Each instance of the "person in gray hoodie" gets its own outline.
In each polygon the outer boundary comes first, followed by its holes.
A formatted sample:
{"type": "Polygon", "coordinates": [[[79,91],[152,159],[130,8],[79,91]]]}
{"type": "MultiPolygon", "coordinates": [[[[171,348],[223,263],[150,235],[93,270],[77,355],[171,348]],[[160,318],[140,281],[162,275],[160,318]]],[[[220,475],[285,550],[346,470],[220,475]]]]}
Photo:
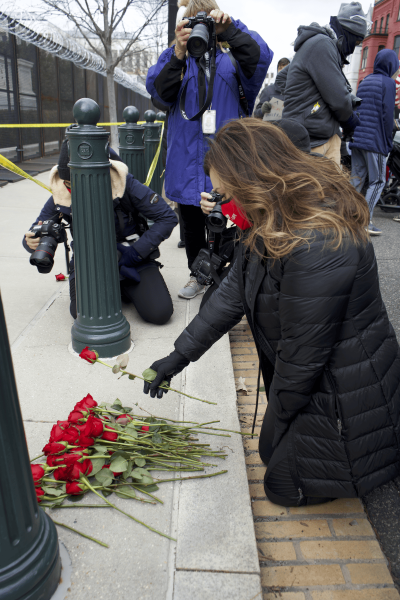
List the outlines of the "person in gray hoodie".
{"type": "Polygon", "coordinates": [[[283,118],[297,119],[309,132],[313,151],[332,159],[340,166],[340,143],[339,132],[341,126],[346,134],[352,132],[360,122],[353,109],[351,87],[342,70],[342,66],[347,63],[347,57],[353,53],[357,45],[361,44],[367,32],[367,21],[360,2],[342,3],[337,17],[331,17],[329,26],[321,27],[316,22],[308,26],[300,26],[294,48],[296,53],[289,68],[285,90],[283,118]]]}

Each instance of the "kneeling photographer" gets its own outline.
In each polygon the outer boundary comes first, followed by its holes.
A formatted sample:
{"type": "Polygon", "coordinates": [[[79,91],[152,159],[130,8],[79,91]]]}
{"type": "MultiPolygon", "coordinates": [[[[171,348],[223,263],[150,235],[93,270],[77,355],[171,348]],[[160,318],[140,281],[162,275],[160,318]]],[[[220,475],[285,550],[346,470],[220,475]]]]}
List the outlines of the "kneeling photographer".
{"type": "Polygon", "coordinates": [[[178,293],[181,298],[190,299],[205,291],[205,285],[199,284],[194,275],[192,265],[200,250],[206,248],[205,219],[199,205],[201,191],[209,192],[212,188],[210,180],[204,173],[203,162],[208,140],[224,123],[251,114],[256,98],[264,80],[273,55],[265,41],[255,31],[250,31],[240,20],[236,20],[220,9],[215,0],[189,0],[183,19],[176,24],[176,43],[161,54],[156,65],[149,68],[146,84],[147,90],[155,100],[170,107],[168,130],[168,149],[165,178],[165,193],[169,199],[178,203],[183,224],[190,279],[178,293]]]}
{"type": "MultiPolygon", "coordinates": [[[[121,297],[124,302],[133,303],[140,316],[147,322],[162,325],[169,320],[173,312],[173,306],[170,294],[160,271],[161,264],[156,260],[160,255],[158,248],[162,241],[168,238],[177,223],[177,217],[163,199],[128,173],[128,168],[114,151],[110,148],[110,171],[120,275],[121,297]],[[146,219],[152,220],[154,223],[149,230],[146,219]]],[[[54,262],[54,255],[58,244],[64,242],[68,257],[68,248],[65,228],[70,228],[72,236],[73,225],[71,206],[71,197],[70,170],[68,166],[68,156],[67,141],[64,139],[58,163],[50,172],[50,184],[52,195],[42,208],[40,214],[23,239],[23,246],[31,254],[30,263],[37,266],[39,273],[50,273],[54,262]]],[[[70,311],[73,318],[77,317],[74,260],[73,256],[68,263],[70,295],[70,311]]]]}

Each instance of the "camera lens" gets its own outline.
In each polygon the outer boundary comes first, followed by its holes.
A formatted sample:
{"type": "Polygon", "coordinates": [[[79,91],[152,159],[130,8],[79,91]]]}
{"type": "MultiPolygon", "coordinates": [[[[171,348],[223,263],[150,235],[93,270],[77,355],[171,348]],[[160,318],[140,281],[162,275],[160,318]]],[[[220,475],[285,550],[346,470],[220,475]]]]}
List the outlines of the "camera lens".
{"type": "Polygon", "coordinates": [[[50,272],[53,266],[54,262],[54,255],[58,245],[56,240],[52,237],[46,237],[48,236],[42,238],[37,248],[30,258],[30,264],[36,266],[39,272],[45,274],[50,272]]]}
{"type": "Polygon", "coordinates": [[[209,40],[209,33],[208,29],[206,25],[200,23],[200,24],[195,25],[189,37],[187,44],[187,49],[190,55],[194,57],[194,58],[198,58],[205,54],[208,48],[209,40]]]}
{"type": "Polygon", "coordinates": [[[227,218],[222,213],[221,207],[217,205],[209,215],[206,219],[206,225],[209,230],[216,233],[221,233],[226,228],[227,222],[227,218]]]}

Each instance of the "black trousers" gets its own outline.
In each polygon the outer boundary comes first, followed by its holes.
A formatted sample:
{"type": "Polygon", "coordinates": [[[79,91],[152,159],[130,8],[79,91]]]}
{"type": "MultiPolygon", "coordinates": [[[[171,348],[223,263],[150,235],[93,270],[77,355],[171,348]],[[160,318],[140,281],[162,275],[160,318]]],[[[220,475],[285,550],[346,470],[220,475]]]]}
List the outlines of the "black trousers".
{"type": "Polygon", "coordinates": [[[272,502],[279,505],[288,507],[293,506],[311,505],[325,503],[333,500],[332,498],[316,497],[304,497],[303,492],[298,489],[293,480],[291,475],[288,458],[288,432],[284,435],[278,445],[273,449],[272,444],[274,433],[275,416],[271,408],[268,405],[264,418],[260,434],[259,447],[259,454],[264,463],[268,465],[264,480],[264,487],[267,498],[272,502]]]}
{"type": "MultiPolygon", "coordinates": [[[[127,278],[120,282],[122,300],[128,303],[133,303],[137,311],[144,321],[158,325],[162,325],[168,322],[173,313],[173,303],[166,284],[161,274],[158,266],[154,263],[150,263],[147,267],[140,270],[141,281],[137,284],[127,278]]],[[[77,315],[76,302],[75,277],[70,277],[69,281],[70,287],[70,312],[74,319],[77,315]]]]}
{"type": "Polygon", "coordinates": [[[183,229],[186,253],[188,261],[188,267],[191,269],[192,264],[201,249],[207,247],[206,239],[205,216],[199,206],[180,204],[179,208],[183,229]]]}

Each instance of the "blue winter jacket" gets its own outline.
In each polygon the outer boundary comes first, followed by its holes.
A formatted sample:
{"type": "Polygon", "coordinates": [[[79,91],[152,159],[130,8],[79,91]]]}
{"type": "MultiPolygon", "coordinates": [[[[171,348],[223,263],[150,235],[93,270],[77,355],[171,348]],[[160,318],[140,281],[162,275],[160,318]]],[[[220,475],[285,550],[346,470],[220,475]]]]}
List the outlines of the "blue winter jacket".
{"type": "Polygon", "coordinates": [[[363,80],[360,84],[356,95],[363,99],[361,107],[356,111],[360,113],[361,124],[355,129],[353,138],[354,142],[350,144],[350,148],[357,148],[387,156],[392,149],[393,145],[392,135],[394,120],[396,85],[392,77],[399,67],[399,59],[393,50],[384,49],[378,52],[374,64],[374,72],[363,80]]]}
{"type": "MultiPolygon", "coordinates": [[[[168,127],[168,145],[165,182],[165,191],[168,198],[179,203],[199,206],[201,192],[209,192],[212,188],[211,180],[205,175],[203,168],[203,159],[208,147],[207,140],[208,136],[202,135],[202,120],[186,121],[180,114],[179,103],[183,87],[188,80],[186,99],[186,113],[189,118],[199,111],[204,102],[208,88],[203,72],[199,72],[198,61],[189,55],[180,61],[175,55],[173,46],[162,53],[156,65],[150,68],[147,76],[146,87],[152,97],[170,107],[168,127]]],[[[229,43],[232,54],[236,60],[241,81],[249,107],[250,115],[274,54],[258,34],[250,30],[240,21],[232,19],[232,23],[224,33],[218,35],[218,40],[229,43]]],[[[217,130],[228,121],[244,116],[240,106],[238,86],[233,65],[228,55],[218,49],[216,59],[216,72],[211,110],[216,110],[216,124],[217,130]]]]}

